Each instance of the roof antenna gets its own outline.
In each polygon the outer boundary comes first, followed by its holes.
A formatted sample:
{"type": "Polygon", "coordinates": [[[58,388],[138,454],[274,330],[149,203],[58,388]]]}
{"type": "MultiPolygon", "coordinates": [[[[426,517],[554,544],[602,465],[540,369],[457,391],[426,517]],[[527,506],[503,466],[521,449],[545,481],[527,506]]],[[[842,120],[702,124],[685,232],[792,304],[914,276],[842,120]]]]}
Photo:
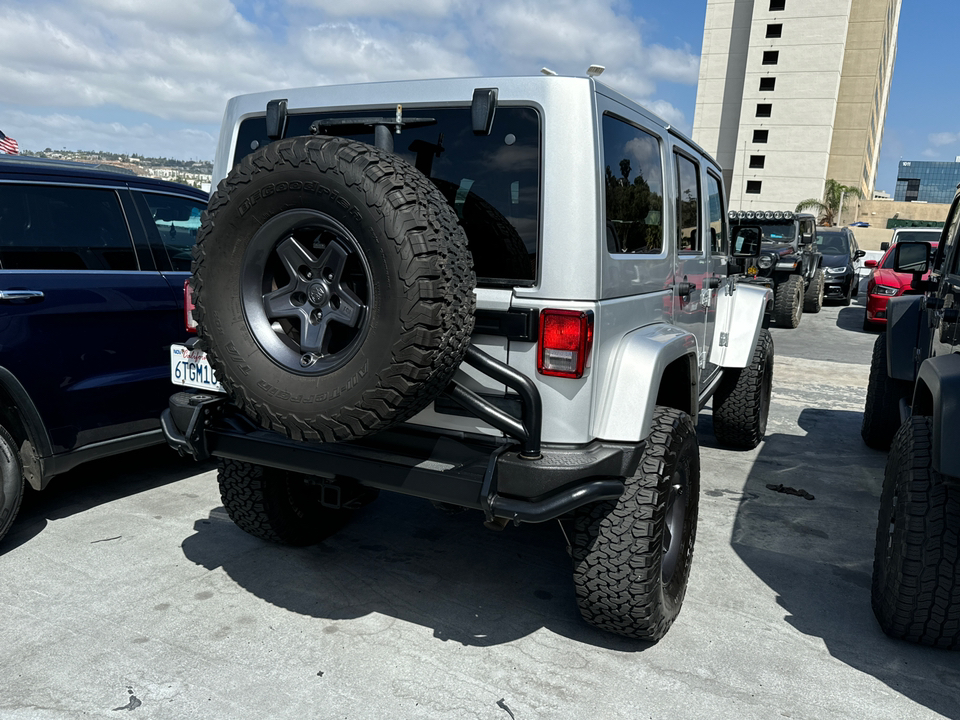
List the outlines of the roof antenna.
{"type": "Polygon", "coordinates": [[[596,77],[600,75],[604,72],[606,66],[598,65],[594,64],[589,66],[586,71],[586,74],[590,77],[596,77]]]}

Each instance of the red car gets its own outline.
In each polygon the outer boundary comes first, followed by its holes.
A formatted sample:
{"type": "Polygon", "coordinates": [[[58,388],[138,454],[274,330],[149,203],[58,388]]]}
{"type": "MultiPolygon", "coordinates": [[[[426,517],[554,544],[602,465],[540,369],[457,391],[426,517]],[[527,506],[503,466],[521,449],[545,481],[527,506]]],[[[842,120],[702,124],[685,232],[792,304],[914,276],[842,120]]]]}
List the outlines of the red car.
{"type": "MultiPolygon", "coordinates": [[[[888,301],[892,297],[909,294],[922,294],[911,289],[912,274],[896,272],[893,269],[895,246],[888,249],[880,261],[868,260],[864,261],[864,267],[873,268],[867,284],[866,298],[866,310],[863,323],[863,330],[877,329],[886,325],[887,321],[886,310],[888,301]]],[[[931,242],[931,247],[935,250],[939,243],[931,242]]],[[[925,280],[929,275],[924,275],[925,280]]]]}

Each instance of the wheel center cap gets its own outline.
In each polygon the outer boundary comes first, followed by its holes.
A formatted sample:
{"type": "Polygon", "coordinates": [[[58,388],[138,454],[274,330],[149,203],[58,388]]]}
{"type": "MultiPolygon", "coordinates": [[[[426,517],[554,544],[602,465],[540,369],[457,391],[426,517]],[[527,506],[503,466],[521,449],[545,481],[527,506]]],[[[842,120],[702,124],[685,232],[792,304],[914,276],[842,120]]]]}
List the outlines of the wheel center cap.
{"type": "Polygon", "coordinates": [[[328,292],[325,286],[321,283],[314,283],[307,289],[307,295],[310,303],[316,307],[319,307],[327,303],[328,296],[328,292]]]}

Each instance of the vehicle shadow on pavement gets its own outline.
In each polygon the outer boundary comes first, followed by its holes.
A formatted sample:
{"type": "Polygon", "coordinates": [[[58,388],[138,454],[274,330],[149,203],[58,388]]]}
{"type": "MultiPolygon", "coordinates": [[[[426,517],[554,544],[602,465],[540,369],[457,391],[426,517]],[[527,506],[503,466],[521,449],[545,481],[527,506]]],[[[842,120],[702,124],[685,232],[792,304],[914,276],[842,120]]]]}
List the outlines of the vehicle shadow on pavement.
{"type": "Polygon", "coordinates": [[[880,680],[895,691],[945,716],[955,717],[960,705],[960,666],[957,654],[893,640],[883,634],[872,613],[870,593],[874,545],[885,454],[865,448],[859,435],[862,413],[808,408],[801,411],[798,422],[805,435],[768,434],[747,479],[730,541],[735,552],[762,581],[778,594],[778,603],[786,612],[786,622],[805,635],[821,639],[833,657],[880,680]]]}
{"type": "Polygon", "coordinates": [[[877,334],[863,329],[863,322],[866,309],[861,306],[849,306],[840,308],[836,323],[837,327],[841,329],[866,334],[877,334]]]}
{"type": "Polygon", "coordinates": [[[373,632],[399,620],[432,628],[435,639],[482,647],[506,643],[546,628],[563,636],[596,647],[631,653],[645,650],[650,644],[605,633],[586,625],[580,618],[574,595],[571,563],[557,522],[509,527],[500,533],[484,528],[480,512],[468,511],[451,514],[435,508],[425,500],[383,492],[375,502],[357,513],[352,522],[317,546],[302,548],[282,547],[251,537],[232,524],[222,506],[195,524],[195,533],[181,544],[186,558],[209,570],[220,568],[243,589],[271,604],[299,614],[328,621],[322,631],[373,632]],[[337,627],[337,621],[350,621],[350,628],[337,627]]]}
{"type": "Polygon", "coordinates": [[[0,544],[0,555],[24,544],[42,532],[50,520],[62,519],[114,501],[193,476],[205,469],[192,460],[181,458],[165,444],[117,455],[83,464],[66,473],[55,477],[41,493],[27,487],[19,513],[9,532],[0,544]]]}

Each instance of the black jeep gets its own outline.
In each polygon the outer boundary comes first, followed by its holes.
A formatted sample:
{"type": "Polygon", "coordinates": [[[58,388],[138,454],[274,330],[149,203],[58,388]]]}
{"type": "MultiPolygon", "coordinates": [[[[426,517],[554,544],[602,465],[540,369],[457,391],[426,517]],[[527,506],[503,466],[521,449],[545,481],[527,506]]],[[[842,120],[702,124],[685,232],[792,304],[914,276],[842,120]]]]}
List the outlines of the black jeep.
{"type": "Polygon", "coordinates": [[[816,227],[814,215],[785,211],[729,211],[730,224],[735,228],[739,225],[759,226],[763,233],[762,253],[746,269],[746,277],[740,281],[764,285],[774,290],[774,299],[771,311],[772,318],[778,326],[797,328],[803,312],[818,313],[823,305],[825,279],[822,267],[822,255],[816,245],[816,227]]]}
{"type": "Polygon", "coordinates": [[[958,192],[936,250],[927,242],[901,241],[894,245],[894,270],[913,274],[912,288],[923,293],[890,298],[886,333],[878,336],[874,347],[861,435],[869,446],[880,449],[890,447],[881,494],[872,584],[873,610],[882,628],[889,636],[943,648],[960,649],[960,448],[955,440],[960,418],[960,200],[958,192]],[[930,279],[922,278],[930,270],[930,279]]]}

